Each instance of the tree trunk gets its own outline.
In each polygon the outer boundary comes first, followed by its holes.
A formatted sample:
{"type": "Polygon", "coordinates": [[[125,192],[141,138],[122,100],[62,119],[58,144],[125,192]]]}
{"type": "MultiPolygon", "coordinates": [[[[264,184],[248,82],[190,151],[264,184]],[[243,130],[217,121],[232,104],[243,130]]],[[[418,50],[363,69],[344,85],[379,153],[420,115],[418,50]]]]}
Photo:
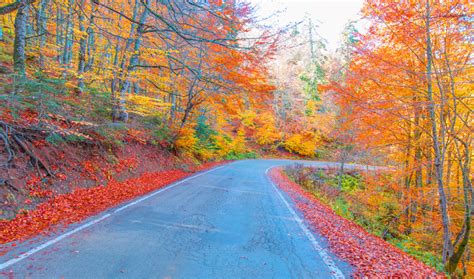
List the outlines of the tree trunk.
{"type": "MultiPolygon", "coordinates": [[[[85,71],[86,59],[86,54],[87,46],[86,37],[84,34],[85,30],[84,21],[84,16],[83,11],[79,11],[78,21],[79,25],[79,31],[81,32],[80,37],[79,43],[78,66],[77,75],[78,73],[78,89],[77,93],[81,95],[84,91],[84,79],[83,75],[85,71]]],[[[82,8],[85,4],[85,0],[80,0],[79,4],[82,8]]]]}
{"type": "MultiPolygon", "coordinates": [[[[410,235],[412,231],[412,223],[416,220],[412,217],[416,215],[417,206],[416,208],[416,201],[412,194],[411,185],[413,177],[413,168],[410,164],[410,159],[412,156],[412,148],[413,144],[412,135],[413,126],[411,121],[408,121],[407,136],[408,136],[406,146],[404,167],[405,171],[405,177],[404,181],[405,187],[405,191],[401,191],[402,193],[406,192],[408,196],[404,198],[408,204],[405,211],[406,221],[405,220],[406,225],[404,232],[406,235],[410,235]]],[[[416,168],[416,159],[414,163],[414,168],[416,168]]],[[[417,124],[415,120],[415,131],[417,124]]],[[[415,141],[415,150],[416,148],[416,139],[415,141]]]]}
{"type": "Polygon", "coordinates": [[[58,48],[58,52],[57,59],[58,63],[63,64],[62,60],[61,51],[62,46],[64,42],[64,34],[63,36],[64,30],[62,26],[63,24],[63,19],[64,15],[61,8],[58,5],[56,12],[56,44],[58,48]]]}
{"type": "Polygon", "coordinates": [[[18,10],[15,19],[15,24],[14,22],[15,29],[14,50],[13,54],[14,64],[14,71],[21,79],[25,77],[25,59],[26,37],[27,28],[28,10],[28,6],[21,6],[18,10]]]}
{"type": "Polygon", "coordinates": [[[43,50],[45,47],[47,35],[47,29],[46,23],[47,25],[47,20],[46,11],[49,4],[49,0],[42,0],[39,5],[39,8],[37,13],[38,35],[40,36],[38,41],[39,53],[39,62],[40,68],[43,68],[44,66],[45,59],[44,55],[43,50]]]}
{"type": "Polygon", "coordinates": [[[28,17],[26,21],[26,38],[31,37],[35,35],[35,28],[34,23],[32,19],[30,19],[30,17],[35,10],[33,9],[31,5],[27,5],[29,6],[25,6],[27,10],[27,13],[28,17]]]}
{"type": "MultiPolygon", "coordinates": [[[[471,231],[471,216],[472,210],[471,206],[473,197],[472,196],[472,184],[470,178],[470,164],[471,152],[469,146],[466,142],[462,142],[464,150],[463,156],[459,153],[459,162],[461,166],[462,174],[463,194],[465,211],[464,214],[464,223],[462,229],[457,236],[454,244],[452,256],[448,259],[447,270],[448,274],[454,274],[459,263],[468,245],[470,237],[471,231]],[[459,245],[455,246],[459,241],[459,245]]],[[[459,150],[458,148],[458,152],[461,153],[459,150]]]]}
{"type": "Polygon", "coordinates": [[[89,25],[86,31],[88,40],[87,41],[87,62],[84,71],[87,71],[91,69],[94,63],[95,47],[95,38],[94,27],[93,29],[94,24],[96,8],[97,5],[95,1],[91,1],[92,3],[92,11],[89,22],[89,25]]]}
{"type": "Polygon", "coordinates": [[[449,151],[447,155],[448,160],[447,163],[447,169],[445,179],[445,183],[447,187],[447,199],[450,200],[451,200],[452,193],[451,192],[451,185],[450,187],[451,181],[452,163],[453,160],[451,159],[452,157],[452,151],[449,151]]]}
{"type": "Polygon", "coordinates": [[[421,140],[420,117],[420,109],[418,106],[418,101],[419,101],[417,97],[415,97],[415,109],[414,130],[415,152],[414,156],[415,176],[415,186],[417,195],[413,204],[413,208],[412,223],[416,222],[416,214],[418,210],[418,207],[421,207],[422,215],[424,210],[423,201],[423,193],[422,186],[423,188],[422,157],[422,151],[420,142],[421,140]]]}
{"type": "Polygon", "coordinates": [[[453,249],[451,239],[449,216],[446,196],[443,181],[443,158],[437,131],[437,123],[434,102],[432,83],[432,49],[430,33],[430,21],[431,17],[430,12],[430,2],[427,0],[426,3],[426,52],[427,60],[426,65],[428,104],[428,110],[432,133],[432,137],[434,153],[434,164],[435,176],[438,190],[440,205],[440,209],[442,217],[443,237],[443,253],[442,258],[445,265],[452,255],[453,249]]]}
{"type": "Polygon", "coordinates": [[[74,0],[69,0],[69,8],[66,23],[65,33],[64,36],[64,43],[62,57],[62,64],[67,66],[68,68],[72,58],[72,53],[74,30],[74,21],[73,23],[74,15],[73,9],[72,7],[74,3],[74,0]]]}
{"type": "Polygon", "coordinates": [[[173,91],[170,96],[170,104],[171,102],[170,111],[170,116],[168,126],[171,127],[172,127],[175,120],[176,106],[176,95],[173,91]]]}
{"type": "MultiPolygon", "coordinates": [[[[127,68],[127,72],[122,79],[120,91],[119,99],[114,107],[112,117],[114,121],[122,122],[126,122],[128,119],[128,113],[126,109],[126,99],[127,93],[130,88],[130,84],[129,75],[134,72],[138,64],[139,50],[140,50],[143,33],[143,26],[148,16],[148,11],[145,7],[139,19],[139,23],[136,27],[136,31],[135,38],[133,41],[133,53],[130,59],[129,65],[127,68]]],[[[150,1],[146,1],[147,6],[150,1]]]]}
{"type": "MultiPolygon", "coordinates": [[[[111,99],[113,106],[115,106],[116,100],[116,90],[117,76],[115,72],[114,71],[114,75],[111,81],[111,99]]],[[[120,38],[117,38],[117,41],[115,47],[115,52],[113,62],[114,69],[118,64],[118,57],[120,49],[120,38]]],[[[113,112],[115,108],[116,107],[113,107],[113,112]]]]}
{"type": "Polygon", "coordinates": [[[36,2],[36,0],[17,0],[15,2],[1,6],[0,7],[0,15],[4,15],[12,12],[18,9],[23,8],[28,5],[32,3],[36,2]]]}

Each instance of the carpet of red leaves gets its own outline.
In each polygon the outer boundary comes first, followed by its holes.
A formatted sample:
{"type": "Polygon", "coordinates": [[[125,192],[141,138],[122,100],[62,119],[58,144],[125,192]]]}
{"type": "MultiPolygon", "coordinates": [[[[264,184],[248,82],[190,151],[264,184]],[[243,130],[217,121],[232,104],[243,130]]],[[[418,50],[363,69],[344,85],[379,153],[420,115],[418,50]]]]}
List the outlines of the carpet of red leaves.
{"type": "MultiPolygon", "coordinates": [[[[107,186],[100,186],[89,188],[78,188],[70,193],[54,196],[48,200],[40,204],[34,209],[30,211],[25,210],[21,212],[12,220],[0,220],[0,244],[3,244],[15,241],[22,241],[42,233],[46,233],[63,228],[69,224],[83,220],[100,212],[147,193],[163,187],[173,182],[193,174],[192,172],[186,172],[182,170],[169,170],[158,172],[149,172],[145,173],[139,177],[131,178],[121,182],[111,179],[107,186]]],[[[200,165],[192,171],[196,172],[219,165],[225,162],[213,162],[200,165]]],[[[6,249],[0,252],[6,253],[6,249]]],[[[12,246],[17,245],[13,242],[12,246]]]]}
{"type": "Polygon", "coordinates": [[[355,267],[354,277],[359,278],[443,278],[443,276],[421,262],[376,236],[370,234],[364,230],[361,226],[338,215],[330,208],[323,204],[311,194],[292,181],[284,174],[280,168],[273,168],[270,173],[271,179],[283,190],[289,195],[311,228],[327,239],[332,252],[339,257],[355,267]]]}

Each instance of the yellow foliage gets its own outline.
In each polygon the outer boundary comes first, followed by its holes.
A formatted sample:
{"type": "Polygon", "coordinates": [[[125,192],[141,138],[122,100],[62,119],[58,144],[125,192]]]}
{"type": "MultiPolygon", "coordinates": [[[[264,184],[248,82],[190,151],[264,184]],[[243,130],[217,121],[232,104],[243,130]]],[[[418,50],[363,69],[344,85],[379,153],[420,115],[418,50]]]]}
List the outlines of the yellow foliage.
{"type": "Polygon", "coordinates": [[[255,111],[251,110],[247,110],[243,112],[238,113],[241,120],[241,122],[244,126],[254,128],[255,126],[255,125],[254,121],[257,116],[255,111]]]}
{"type": "Polygon", "coordinates": [[[314,156],[318,141],[317,136],[313,133],[308,132],[304,134],[294,134],[292,135],[284,141],[284,146],[288,151],[305,156],[314,156]]]}
{"type": "Polygon", "coordinates": [[[202,161],[211,161],[216,159],[217,158],[217,154],[212,150],[207,149],[203,148],[204,149],[197,149],[196,152],[197,157],[202,161]]]}
{"type": "Polygon", "coordinates": [[[193,153],[195,150],[196,143],[198,142],[198,138],[195,135],[195,131],[193,128],[189,127],[184,127],[180,132],[178,138],[175,143],[175,145],[178,149],[183,151],[187,153],[193,153]]]}
{"type": "Polygon", "coordinates": [[[215,141],[216,145],[218,148],[217,155],[220,157],[224,157],[228,152],[228,148],[230,145],[230,143],[231,139],[227,137],[222,134],[218,134],[218,135],[213,136],[213,138],[215,141]]]}
{"type": "Polygon", "coordinates": [[[308,100],[307,104],[306,105],[306,112],[308,116],[314,115],[318,108],[316,107],[320,104],[317,104],[317,102],[313,100],[308,100]]]}
{"type": "Polygon", "coordinates": [[[239,128],[236,138],[233,141],[232,147],[231,151],[232,151],[237,154],[238,153],[242,153],[246,151],[245,142],[246,142],[245,137],[245,131],[243,127],[239,128]]]}
{"type": "Polygon", "coordinates": [[[258,120],[262,124],[257,127],[255,136],[256,138],[256,142],[260,145],[267,145],[272,144],[279,140],[281,138],[281,134],[280,133],[277,129],[275,125],[275,119],[272,114],[268,113],[263,113],[258,120]]]}
{"type": "Polygon", "coordinates": [[[237,133],[237,136],[234,138],[224,134],[220,134],[213,136],[215,142],[218,149],[217,156],[221,157],[225,157],[227,155],[232,153],[237,154],[245,153],[247,150],[245,144],[245,133],[243,128],[240,128],[237,133]]]}
{"type": "Polygon", "coordinates": [[[153,116],[160,115],[163,109],[164,108],[170,105],[170,104],[162,102],[162,101],[156,98],[133,94],[129,94],[127,97],[127,101],[130,105],[130,110],[138,114],[145,116],[153,116]]]}

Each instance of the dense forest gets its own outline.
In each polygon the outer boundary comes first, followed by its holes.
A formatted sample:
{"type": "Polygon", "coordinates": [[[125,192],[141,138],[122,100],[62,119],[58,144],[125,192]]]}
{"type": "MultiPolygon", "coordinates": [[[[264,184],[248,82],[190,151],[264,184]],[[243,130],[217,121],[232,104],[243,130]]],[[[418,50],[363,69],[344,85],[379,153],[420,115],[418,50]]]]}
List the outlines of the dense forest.
{"type": "MultiPolygon", "coordinates": [[[[364,211],[366,218],[351,216],[364,227],[378,226],[372,232],[390,241],[424,262],[452,276],[474,276],[474,241],[472,236],[473,196],[473,75],[472,41],[473,5],[466,0],[446,1],[430,0],[406,1],[366,0],[361,13],[367,30],[359,30],[356,21],[348,22],[336,51],[327,51],[325,40],[318,35],[317,27],[309,17],[289,26],[277,28],[265,24],[251,3],[235,0],[189,1],[185,0],[2,0],[0,6],[0,192],[0,231],[6,235],[0,239],[4,243],[24,237],[6,237],[10,226],[42,204],[80,188],[104,187],[124,170],[138,178],[143,172],[175,168],[192,169],[202,163],[213,161],[279,157],[334,161],[340,162],[341,168],[330,174],[328,183],[338,190],[337,197],[358,200],[348,204],[350,212],[364,211]],[[347,163],[384,166],[375,173],[363,174],[354,185],[343,168],[347,163]],[[158,154],[153,160],[145,156],[158,154]]],[[[121,184],[110,183],[113,190],[118,192],[121,184]]],[[[31,230],[42,231],[44,225],[31,230]]]]}

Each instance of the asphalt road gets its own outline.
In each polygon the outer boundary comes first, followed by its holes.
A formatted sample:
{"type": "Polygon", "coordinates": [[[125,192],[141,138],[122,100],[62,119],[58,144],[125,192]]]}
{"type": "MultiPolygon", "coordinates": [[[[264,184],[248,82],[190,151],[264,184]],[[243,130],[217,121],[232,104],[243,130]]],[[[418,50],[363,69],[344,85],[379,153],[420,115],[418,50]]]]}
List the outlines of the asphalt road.
{"type": "MultiPolygon", "coordinates": [[[[69,230],[29,244],[24,243],[0,258],[0,272],[6,277],[11,272],[15,278],[313,278],[350,277],[351,267],[338,259],[328,251],[324,239],[309,230],[294,210],[290,199],[270,182],[265,171],[274,166],[293,163],[285,160],[244,160],[225,165],[189,178],[122,206],[108,211],[73,226],[69,230]],[[27,252],[19,256],[19,252],[27,252]]],[[[325,166],[331,163],[309,163],[325,166]]]]}

